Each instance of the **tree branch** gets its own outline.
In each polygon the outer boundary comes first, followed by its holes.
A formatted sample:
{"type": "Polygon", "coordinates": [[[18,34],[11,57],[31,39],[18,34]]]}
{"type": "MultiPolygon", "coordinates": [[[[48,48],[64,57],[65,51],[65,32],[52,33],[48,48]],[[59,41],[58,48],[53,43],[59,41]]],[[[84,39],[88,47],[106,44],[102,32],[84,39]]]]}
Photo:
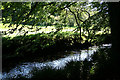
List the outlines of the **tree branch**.
{"type": "Polygon", "coordinates": [[[68,7],[69,11],[74,15],[76,22],[79,28],[79,26],[80,26],[77,20],[77,17],[75,13],[68,7]]]}
{"type": "Polygon", "coordinates": [[[76,10],[77,13],[77,17],[79,21],[84,22],[84,21],[80,19],[79,15],[79,11],[78,13],[79,10],[76,10]]]}
{"type": "Polygon", "coordinates": [[[59,7],[56,11],[56,9],[50,14],[53,14],[55,12],[60,11],[71,6],[72,5],[76,3],[77,2],[73,2],[73,3],[68,4],[64,7],[63,8],[59,7]]]}

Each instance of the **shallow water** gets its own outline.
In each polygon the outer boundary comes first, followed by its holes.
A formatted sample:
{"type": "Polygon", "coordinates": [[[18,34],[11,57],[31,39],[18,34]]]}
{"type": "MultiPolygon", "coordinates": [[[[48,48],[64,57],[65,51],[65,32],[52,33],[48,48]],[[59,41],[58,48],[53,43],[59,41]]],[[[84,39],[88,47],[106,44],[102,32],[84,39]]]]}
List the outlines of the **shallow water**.
{"type": "MultiPolygon", "coordinates": [[[[31,72],[34,68],[41,69],[45,67],[46,66],[50,66],[52,68],[58,69],[63,68],[67,65],[65,64],[71,61],[82,61],[86,59],[90,60],[89,61],[91,60],[90,56],[95,53],[98,49],[98,46],[92,46],[91,48],[90,46],[88,50],[71,51],[70,52],[75,54],[66,55],[68,56],[64,55],[64,58],[60,58],[60,59],[49,62],[45,62],[41,63],[37,62],[28,62],[21,64],[23,65],[17,66],[9,71],[9,73],[3,72],[2,75],[0,74],[0,79],[1,77],[2,76],[2,79],[5,80],[8,78],[16,78],[20,75],[26,77],[26,78],[30,78],[32,77],[32,73],[31,72]]],[[[111,44],[105,44],[101,45],[101,48],[110,47],[111,47],[111,44]]]]}

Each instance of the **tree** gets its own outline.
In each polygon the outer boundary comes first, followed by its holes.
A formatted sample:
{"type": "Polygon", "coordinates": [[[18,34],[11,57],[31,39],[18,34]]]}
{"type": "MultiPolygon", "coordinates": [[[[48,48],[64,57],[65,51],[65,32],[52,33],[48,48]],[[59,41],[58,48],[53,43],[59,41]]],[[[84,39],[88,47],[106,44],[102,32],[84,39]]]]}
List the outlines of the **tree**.
{"type": "Polygon", "coordinates": [[[118,77],[120,73],[120,67],[119,63],[120,59],[120,50],[119,52],[120,48],[120,45],[119,47],[120,43],[120,40],[119,35],[120,37],[119,33],[119,29],[120,23],[119,25],[120,12],[119,7],[120,9],[120,2],[112,2],[114,3],[111,2],[109,3],[107,4],[109,4],[109,8],[110,20],[111,29],[112,35],[112,53],[110,54],[111,58],[111,62],[110,67],[111,65],[111,71],[113,72],[114,76],[117,76],[118,77]]]}
{"type": "MultiPolygon", "coordinates": [[[[62,29],[62,27],[67,26],[65,25],[72,26],[77,26],[77,30],[76,32],[80,31],[80,44],[82,40],[82,36],[87,36],[87,40],[89,40],[89,42],[91,42],[95,35],[95,32],[99,31],[103,28],[105,28],[109,26],[108,23],[109,18],[107,12],[107,8],[105,3],[98,3],[92,2],[94,3],[80,2],[30,2],[25,3],[25,2],[20,3],[12,2],[14,3],[8,2],[2,3],[3,6],[2,11],[3,16],[2,19],[3,23],[9,23],[8,27],[12,27],[12,25],[15,25],[15,27],[14,27],[7,32],[11,34],[14,33],[17,29],[20,33],[23,29],[25,34],[27,34],[28,31],[24,30],[25,25],[30,25],[33,27],[26,27],[29,29],[34,29],[32,28],[38,25],[43,25],[47,27],[48,26],[55,25],[56,27],[56,33],[62,29]],[[20,27],[18,26],[22,24],[24,24],[20,27]],[[87,32],[88,35],[85,34],[84,32],[87,32]],[[82,28],[84,31],[82,34],[82,28]],[[96,8],[98,9],[95,9],[96,8]]],[[[38,31],[41,28],[37,28],[38,31]]]]}
{"type": "Polygon", "coordinates": [[[48,25],[50,21],[49,22],[50,18],[52,20],[51,16],[54,15],[52,16],[56,16],[60,15],[61,11],[67,7],[69,7],[73,4],[75,3],[73,2],[74,3],[66,2],[63,3],[59,2],[30,2],[32,3],[28,2],[22,2],[18,3],[14,2],[10,3],[12,2],[4,2],[6,3],[2,3],[2,20],[3,24],[8,23],[9,23],[9,26],[7,27],[12,27],[13,24],[17,24],[16,27],[11,30],[10,30],[7,32],[14,33],[17,29],[20,31],[24,28],[24,26],[29,24],[33,26],[35,26],[39,24],[40,23],[42,23],[47,26],[48,25]],[[18,29],[18,27],[21,24],[25,24],[20,28],[18,29]]]}

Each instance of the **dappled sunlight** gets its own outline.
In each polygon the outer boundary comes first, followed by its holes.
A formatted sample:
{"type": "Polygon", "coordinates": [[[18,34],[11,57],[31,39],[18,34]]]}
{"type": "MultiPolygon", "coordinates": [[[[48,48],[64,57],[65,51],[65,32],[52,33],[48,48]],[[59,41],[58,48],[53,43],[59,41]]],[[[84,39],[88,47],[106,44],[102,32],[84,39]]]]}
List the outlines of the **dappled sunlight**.
{"type": "MultiPolygon", "coordinates": [[[[6,36],[12,37],[21,36],[19,35],[24,35],[25,31],[28,31],[26,35],[36,34],[41,33],[46,33],[55,32],[56,30],[55,26],[51,26],[45,27],[36,26],[34,27],[33,30],[28,30],[30,29],[26,28],[31,26],[26,25],[25,29],[24,27],[23,29],[20,33],[19,29],[22,27],[22,25],[19,25],[18,28],[18,30],[13,33],[14,34],[10,34],[4,35],[3,33],[3,37],[8,37],[6,36]],[[37,32],[35,27],[38,27],[39,30],[37,32]]],[[[63,29],[61,29],[61,32],[76,32],[74,30],[76,29],[73,27],[63,27],[63,29]]],[[[102,31],[98,31],[97,30],[96,35],[105,33],[105,30],[106,32],[106,33],[110,34],[111,32],[109,28],[106,28],[106,30],[105,29],[101,30],[102,31]]],[[[6,31],[11,28],[7,28],[3,27],[0,29],[2,31],[6,31]]],[[[87,36],[88,36],[88,33],[83,33],[87,36]]],[[[84,40],[86,40],[84,36],[82,36],[84,40]]],[[[81,29],[82,33],[84,32],[83,29],[81,29]]],[[[76,33],[81,33],[79,31],[76,33]]],[[[5,26],[5,25],[4,24],[4,26],[5,26]]]]}
{"type": "MultiPolygon", "coordinates": [[[[23,80],[27,78],[31,80],[35,78],[37,80],[46,80],[47,78],[51,79],[72,80],[74,79],[79,80],[98,80],[94,78],[98,75],[99,71],[105,70],[107,69],[101,66],[105,65],[107,67],[106,63],[110,60],[111,50],[112,43],[111,34],[111,28],[109,10],[109,4],[103,1],[97,2],[91,2],[94,0],[90,0],[87,2],[58,2],[60,3],[54,2],[18,2],[20,3],[12,2],[3,2],[1,6],[2,14],[2,19],[1,17],[2,22],[0,25],[0,31],[2,34],[2,48],[3,56],[2,54],[3,68],[3,74],[0,74],[0,78],[3,78],[3,80],[10,79],[19,79],[23,80]]],[[[103,71],[99,73],[104,73],[103,71]]],[[[114,44],[113,47],[114,49],[114,44]]]]}
{"type": "MultiPolygon", "coordinates": [[[[35,26],[33,29],[35,30],[30,30],[26,27],[32,27],[28,25],[26,25],[25,29],[24,27],[20,33],[19,30],[22,26],[23,25],[19,25],[18,28],[18,30],[12,34],[3,35],[5,34],[2,35],[5,37],[10,36],[11,37],[15,37],[20,35],[24,35],[24,30],[29,32],[27,34],[27,35],[34,34],[42,33],[46,33],[55,32],[56,30],[55,26],[49,26],[45,27],[35,26]],[[37,28],[41,30],[36,31],[36,27],[39,27],[37,28]],[[23,31],[23,32],[22,33],[22,31],[23,31]]],[[[64,27],[62,30],[61,28],[61,32],[71,32],[76,28],[64,27]]],[[[3,26],[2,24],[3,27],[0,29],[2,31],[6,31],[10,29],[12,28],[7,28],[9,27],[5,28],[6,25],[3,26]]],[[[7,25],[9,25],[8,23],[7,25]]],[[[14,26],[15,26],[15,25],[14,24],[14,26]]]]}

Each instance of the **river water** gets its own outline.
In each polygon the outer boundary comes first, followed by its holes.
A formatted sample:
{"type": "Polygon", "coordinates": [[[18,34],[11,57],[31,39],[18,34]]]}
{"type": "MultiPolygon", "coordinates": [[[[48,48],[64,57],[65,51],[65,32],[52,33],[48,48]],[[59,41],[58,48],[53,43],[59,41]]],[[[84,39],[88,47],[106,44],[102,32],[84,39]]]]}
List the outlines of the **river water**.
{"type": "MultiPolygon", "coordinates": [[[[65,64],[71,61],[82,61],[86,59],[90,60],[89,61],[92,59],[89,57],[97,51],[99,47],[97,46],[92,46],[91,48],[90,46],[88,50],[84,50],[70,51],[70,52],[75,54],[65,55],[64,54],[64,58],[60,58],[60,59],[48,62],[38,63],[40,62],[28,62],[24,63],[21,65],[17,66],[9,71],[8,73],[6,72],[2,72],[4,73],[0,74],[0,80],[2,77],[2,80],[7,80],[7,78],[16,78],[20,75],[26,77],[26,78],[30,78],[32,77],[32,73],[31,72],[34,68],[41,69],[45,67],[46,66],[50,66],[52,68],[58,69],[63,68],[67,65],[65,64]]],[[[111,47],[111,44],[104,44],[99,48],[111,47]]],[[[66,50],[65,52],[67,52],[66,50]]]]}

